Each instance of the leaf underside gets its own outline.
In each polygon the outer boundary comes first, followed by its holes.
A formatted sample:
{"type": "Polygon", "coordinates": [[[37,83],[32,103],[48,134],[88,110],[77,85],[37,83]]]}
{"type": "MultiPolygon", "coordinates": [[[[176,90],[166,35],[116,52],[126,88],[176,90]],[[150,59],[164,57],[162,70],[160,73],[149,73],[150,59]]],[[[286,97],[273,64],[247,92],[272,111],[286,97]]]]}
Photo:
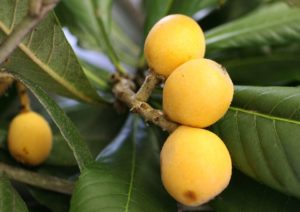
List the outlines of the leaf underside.
{"type": "MultiPolygon", "coordinates": [[[[56,93],[88,102],[94,102],[101,101],[94,89],[92,88],[83,72],[79,63],[76,57],[67,41],[57,20],[57,19],[52,11],[44,21],[26,37],[16,50],[1,67],[12,73],[17,73],[35,82],[44,88],[48,90],[56,93]]],[[[26,15],[28,8],[28,0],[4,0],[1,2],[0,13],[0,44],[7,37],[12,30],[26,15]]]]}

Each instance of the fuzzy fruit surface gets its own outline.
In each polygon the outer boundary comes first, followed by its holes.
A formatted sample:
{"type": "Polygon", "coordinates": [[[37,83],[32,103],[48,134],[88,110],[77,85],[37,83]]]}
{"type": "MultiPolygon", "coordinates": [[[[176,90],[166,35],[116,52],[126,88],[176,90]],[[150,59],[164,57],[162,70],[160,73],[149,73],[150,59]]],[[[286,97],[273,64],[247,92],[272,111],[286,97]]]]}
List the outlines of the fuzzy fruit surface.
{"type": "Polygon", "coordinates": [[[45,161],[48,157],[50,153],[52,146],[52,132],[50,127],[48,123],[42,116],[37,113],[29,111],[31,112],[25,112],[18,115],[13,119],[10,125],[8,133],[8,147],[11,155],[18,161],[25,164],[30,165],[38,165],[45,161]]]}
{"type": "Polygon", "coordinates": [[[226,147],[220,138],[210,131],[202,129],[184,126],[180,126],[170,135],[164,144],[160,155],[161,167],[161,177],[164,186],[171,196],[179,202],[185,205],[194,206],[200,205],[210,200],[223,191],[229,183],[232,171],[232,165],[229,153],[226,147]]]}
{"type": "Polygon", "coordinates": [[[146,38],[145,42],[144,51],[145,57],[150,68],[157,73],[165,76],[166,77],[170,75],[172,71],[180,65],[187,61],[191,59],[204,57],[205,49],[205,38],[202,30],[198,24],[193,19],[189,17],[184,15],[174,14],[165,17],[158,21],[152,28],[146,38]]]}
{"type": "Polygon", "coordinates": [[[196,127],[203,128],[211,125],[220,119],[225,114],[229,107],[233,97],[234,88],[231,80],[227,72],[218,64],[212,60],[204,59],[195,59],[187,62],[177,68],[168,78],[163,89],[163,109],[166,115],[172,120],[181,124],[196,127]]]}

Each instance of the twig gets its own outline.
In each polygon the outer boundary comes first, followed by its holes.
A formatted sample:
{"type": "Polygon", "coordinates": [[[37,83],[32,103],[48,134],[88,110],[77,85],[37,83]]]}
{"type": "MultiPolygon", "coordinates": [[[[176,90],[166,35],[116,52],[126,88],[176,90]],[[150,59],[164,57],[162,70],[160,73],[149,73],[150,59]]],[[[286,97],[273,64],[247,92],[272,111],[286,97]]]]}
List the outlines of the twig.
{"type": "Polygon", "coordinates": [[[0,172],[4,173],[9,178],[16,181],[21,182],[26,184],[44,189],[53,191],[66,194],[72,194],[73,189],[75,184],[71,181],[64,179],[34,172],[25,170],[23,169],[14,167],[0,162],[0,172]]]}
{"type": "Polygon", "coordinates": [[[41,0],[31,0],[30,9],[27,16],[20,22],[3,42],[0,46],[0,64],[2,64],[22,41],[27,34],[33,30],[33,28],[37,26],[52,9],[56,6],[59,1],[60,0],[43,0],[41,3],[41,0]],[[41,4],[40,6],[39,8],[39,4],[41,4]]]}
{"type": "Polygon", "coordinates": [[[157,74],[150,70],[150,72],[146,77],[145,81],[144,82],[138,91],[135,95],[135,98],[140,101],[144,101],[146,102],[150,96],[155,87],[159,82],[163,81],[163,77],[157,74]]]}
{"type": "Polygon", "coordinates": [[[131,86],[132,82],[128,79],[124,78],[119,78],[113,88],[113,91],[115,95],[118,99],[126,104],[131,110],[133,112],[139,113],[146,121],[149,121],[159,126],[164,130],[171,132],[175,130],[178,126],[179,125],[175,123],[168,120],[160,110],[157,110],[153,108],[147,103],[139,100],[135,97],[135,93],[132,91],[131,86]]]}

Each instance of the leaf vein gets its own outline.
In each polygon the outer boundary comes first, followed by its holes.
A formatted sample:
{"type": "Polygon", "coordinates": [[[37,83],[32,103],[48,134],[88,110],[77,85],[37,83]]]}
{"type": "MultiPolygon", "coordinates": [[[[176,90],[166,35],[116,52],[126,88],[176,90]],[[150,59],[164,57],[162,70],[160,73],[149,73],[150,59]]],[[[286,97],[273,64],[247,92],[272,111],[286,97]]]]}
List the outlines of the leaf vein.
{"type": "Polygon", "coordinates": [[[257,125],[257,117],[255,116],[253,116],[255,121],[255,130],[258,138],[259,144],[259,148],[258,148],[261,152],[262,153],[262,157],[264,158],[265,163],[267,167],[267,169],[269,172],[274,181],[276,182],[278,187],[280,188],[284,185],[283,184],[274,172],[265,153],[264,148],[261,141],[262,141],[257,125]]]}
{"type": "Polygon", "coordinates": [[[288,158],[287,153],[284,147],[284,145],[282,145],[281,137],[279,135],[277,128],[276,122],[273,119],[273,126],[278,143],[281,148],[279,149],[282,149],[283,155],[287,164],[289,168],[293,174],[291,175],[297,180],[295,181],[300,182],[300,180],[297,174],[295,169],[294,168],[291,164],[288,158]]]}

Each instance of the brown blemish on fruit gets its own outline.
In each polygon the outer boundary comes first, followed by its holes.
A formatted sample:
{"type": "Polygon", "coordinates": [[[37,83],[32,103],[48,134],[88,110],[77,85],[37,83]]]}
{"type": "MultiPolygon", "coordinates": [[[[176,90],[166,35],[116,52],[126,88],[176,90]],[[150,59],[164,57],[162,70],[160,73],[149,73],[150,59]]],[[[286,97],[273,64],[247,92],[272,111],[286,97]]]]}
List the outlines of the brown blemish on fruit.
{"type": "Polygon", "coordinates": [[[185,194],[183,194],[185,198],[189,200],[191,202],[196,201],[197,198],[195,192],[194,192],[190,190],[187,191],[183,193],[185,194]]]}
{"type": "Polygon", "coordinates": [[[22,151],[27,155],[29,153],[27,149],[24,147],[23,147],[22,151]]]}

